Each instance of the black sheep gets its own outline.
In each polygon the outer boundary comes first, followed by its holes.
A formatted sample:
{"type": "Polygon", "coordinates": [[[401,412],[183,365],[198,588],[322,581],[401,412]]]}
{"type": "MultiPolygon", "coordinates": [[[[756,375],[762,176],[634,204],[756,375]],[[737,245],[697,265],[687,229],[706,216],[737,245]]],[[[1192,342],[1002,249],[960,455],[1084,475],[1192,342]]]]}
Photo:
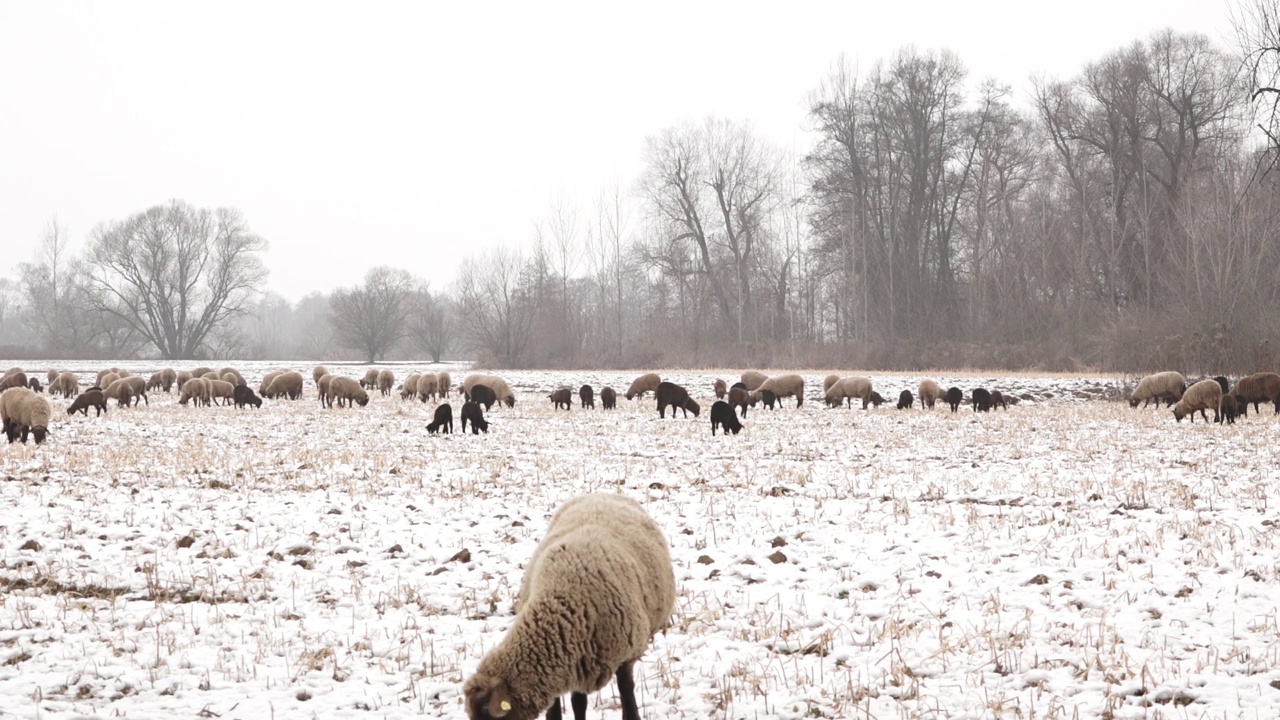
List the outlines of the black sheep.
{"type": "Polygon", "coordinates": [[[991,403],[993,408],[1002,408],[1006,410],[1008,409],[1008,404],[1007,399],[1000,391],[996,390],[991,392],[991,403]]]}
{"type": "Polygon", "coordinates": [[[43,391],[43,387],[39,381],[37,377],[30,377],[28,381],[29,390],[30,389],[37,393],[41,393],[43,391]]]}
{"type": "Polygon", "coordinates": [[[251,388],[246,385],[236,385],[233,390],[233,398],[236,409],[246,406],[251,405],[256,408],[261,408],[262,401],[251,388]]]}
{"type": "Polygon", "coordinates": [[[722,427],[725,435],[731,432],[736,435],[743,427],[736,414],[734,408],[724,401],[716,401],[711,407],[710,414],[713,437],[716,433],[717,427],[722,427]]]}
{"type": "Polygon", "coordinates": [[[742,417],[746,418],[748,407],[755,405],[755,401],[751,399],[751,394],[745,389],[745,385],[741,383],[735,383],[728,392],[729,403],[732,408],[740,408],[742,417]]]}
{"type": "Polygon", "coordinates": [[[486,411],[490,410],[496,401],[496,394],[492,389],[486,385],[478,384],[472,387],[470,394],[469,401],[482,405],[486,411]]]}
{"type": "Polygon", "coordinates": [[[669,406],[673,408],[673,418],[674,416],[674,409],[679,408],[684,411],[684,416],[688,417],[690,411],[695,417],[699,416],[700,409],[699,405],[689,397],[686,389],[671,382],[664,381],[659,384],[656,392],[657,408],[660,413],[660,417],[665,418],[665,409],[669,406]]]}
{"type": "Polygon", "coordinates": [[[963,400],[963,391],[957,387],[953,386],[947,390],[945,397],[946,402],[948,403],[953,413],[957,411],[959,406],[963,400]]]}
{"type": "Polygon", "coordinates": [[[585,384],[580,387],[578,392],[581,406],[585,409],[588,408],[594,409],[594,392],[592,386],[585,384]]]}
{"type": "Polygon", "coordinates": [[[897,409],[909,409],[913,406],[914,398],[910,390],[905,390],[900,393],[897,409]]]}
{"type": "Polygon", "coordinates": [[[972,403],[975,412],[988,412],[991,410],[993,399],[991,394],[986,388],[977,388],[972,391],[972,403]]]}
{"type": "MultiPolygon", "coordinates": [[[[478,435],[481,431],[488,432],[489,423],[484,418],[480,405],[474,399],[467,402],[462,406],[461,413],[462,432],[465,434],[468,422],[470,421],[472,429],[472,433],[478,435]]],[[[475,387],[472,391],[473,398],[475,394],[475,387]]]]}
{"type": "Polygon", "coordinates": [[[566,411],[571,409],[571,401],[572,393],[570,388],[564,387],[556,390],[547,396],[553,402],[555,409],[559,409],[562,405],[566,411]]]}
{"type": "Polygon", "coordinates": [[[78,395],[68,409],[67,414],[72,416],[75,412],[79,411],[87,417],[87,410],[91,407],[95,407],[97,416],[107,412],[107,402],[100,388],[94,387],[78,395]]]}
{"type": "Polygon", "coordinates": [[[1230,390],[1228,377],[1223,376],[1217,376],[1213,379],[1220,385],[1223,395],[1226,395],[1230,390]]]}
{"type": "Polygon", "coordinates": [[[1220,401],[1219,413],[1215,419],[1215,422],[1221,423],[1225,421],[1226,424],[1234,424],[1238,413],[1238,406],[1236,398],[1230,395],[1223,395],[1220,401]]]}
{"type": "Polygon", "coordinates": [[[427,430],[429,434],[434,434],[438,431],[448,434],[452,434],[453,424],[452,406],[448,403],[443,403],[435,408],[433,421],[427,425],[427,430]]]}
{"type": "Polygon", "coordinates": [[[607,386],[601,389],[600,396],[604,410],[612,410],[616,408],[616,391],[612,388],[607,386]]]}
{"type": "Polygon", "coordinates": [[[771,410],[775,410],[775,404],[781,405],[779,404],[776,394],[769,390],[763,390],[761,393],[761,401],[765,408],[771,410]]]}

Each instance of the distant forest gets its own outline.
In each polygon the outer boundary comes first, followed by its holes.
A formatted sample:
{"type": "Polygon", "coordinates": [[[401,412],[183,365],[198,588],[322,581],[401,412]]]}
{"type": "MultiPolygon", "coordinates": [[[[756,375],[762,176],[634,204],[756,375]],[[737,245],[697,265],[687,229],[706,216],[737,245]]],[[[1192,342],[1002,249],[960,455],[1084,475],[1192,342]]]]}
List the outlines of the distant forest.
{"type": "Polygon", "coordinates": [[[381,360],[463,358],[502,367],[856,367],[870,369],[972,368],[1123,372],[1170,368],[1199,373],[1231,373],[1280,368],[1280,168],[1280,26],[1276,0],[1255,0],[1235,13],[1238,47],[1221,47],[1203,35],[1162,31],[1098,58],[1069,79],[1036,79],[1030,97],[1015,99],[1009,87],[990,80],[971,81],[961,59],[946,51],[905,49],[862,70],[838,62],[808,98],[807,121],[818,139],[808,155],[791,157],[742,122],[715,117],[659,129],[643,142],[644,172],[628,187],[604,189],[588,207],[553,202],[530,240],[467,258],[448,287],[432,288],[403,270],[376,267],[358,284],[289,303],[266,288],[265,243],[235,209],[201,209],[177,200],[95,228],[81,253],[71,253],[65,230],[52,220],[43,236],[8,245],[33,249],[15,277],[0,279],[0,356],[381,360]]]}

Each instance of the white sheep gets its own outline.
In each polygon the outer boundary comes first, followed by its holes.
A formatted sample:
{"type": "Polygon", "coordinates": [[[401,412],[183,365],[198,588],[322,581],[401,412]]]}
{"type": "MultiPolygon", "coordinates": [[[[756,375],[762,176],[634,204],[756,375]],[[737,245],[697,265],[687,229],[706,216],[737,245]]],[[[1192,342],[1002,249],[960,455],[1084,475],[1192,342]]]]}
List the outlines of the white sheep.
{"type": "Polygon", "coordinates": [[[1214,412],[1214,422],[1220,421],[1220,406],[1223,393],[1221,387],[1215,379],[1205,379],[1194,384],[1183,393],[1172,411],[1178,423],[1184,417],[1190,414],[1192,423],[1194,423],[1194,415],[1198,410],[1207,423],[1208,419],[1205,411],[1211,408],[1214,412]]]}
{"type": "Polygon", "coordinates": [[[1129,398],[1130,407],[1136,408],[1139,402],[1143,402],[1143,408],[1153,401],[1158,405],[1160,400],[1179,401],[1186,389],[1186,379],[1181,373],[1174,371],[1166,371],[1144,376],[1129,398]]]}
{"type": "Polygon", "coordinates": [[[417,396],[417,384],[420,374],[414,373],[406,377],[401,388],[400,396],[402,400],[414,398],[417,396]]]}
{"type": "Polygon", "coordinates": [[[437,380],[437,391],[438,395],[442,400],[447,398],[451,388],[451,374],[447,371],[442,371],[436,374],[437,380]]]}
{"type": "MultiPolygon", "coordinates": [[[[803,377],[797,374],[785,374],[767,378],[757,388],[751,392],[751,398],[757,401],[761,400],[766,391],[773,393],[779,400],[786,397],[795,397],[797,401],[797,408],[803,405],[804,381],[803,377]]],[[[749,386],[751,385],[744,378],[743,382],[749,386]]]]}
{"type": "Polygon", "coordinates": [[[475,673],[463,685],[470,719],[531,720],[550,707],[555,716],[560,716],[560,696],[570,692],[575,715],[585,714],[586,694],[601,689],[616,675],[624,718],[640,718],[634,692],[633,664],[642,656],[653,636],[666,627],[675,604],[675,581],[666,536],[637,502],[620,495],[592,494],[568,500],[555,515],[526,568],[513,625],[504,638],[481,661],[475,673]]]}
{"type": "Polygon", "coordinates": [[[0,426],[3,430],[9,443],[13,443],[20,438],[23,443],[27,442],[29,436],[33,436],[36,444],[42,443],[46,437],[51,416],[51,405],[46,398],[25,387],[13,387],[0,392],[0,426]]]}
{"type": "Polygon", "coordinates": [[[353,402],[363,407],[368,404],[368,395],[356,380],[345,376],[329,376],[331,379],[328,386],[329,406],[335,399],[341,408],[344,404],[348,407],[352,406],[353,402]]]}
{"type": "Polygon", "coordinates": [[[929,379],[921,381],[918,387],[917,393],[922,405],[922,409],[932,409],[935,405],[936,401],[944,395],[940,385],[936,381],[929,379]]]}

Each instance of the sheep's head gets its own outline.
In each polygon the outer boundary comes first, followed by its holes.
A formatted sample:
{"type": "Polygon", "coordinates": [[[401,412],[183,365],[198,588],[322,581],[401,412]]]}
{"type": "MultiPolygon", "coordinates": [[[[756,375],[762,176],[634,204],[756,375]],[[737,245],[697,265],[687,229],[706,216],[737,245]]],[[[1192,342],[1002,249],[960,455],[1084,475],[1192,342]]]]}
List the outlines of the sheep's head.
{"type": "Polygon", "coordinates": [[[35,426],[31,428],[31,432],[34,438],[36,444],[41,444],[45,439],[47,435],[47,428],[44,426],[35,426]]]}
{"type": "Polygon", "coordinates": [[[531,720],[539,716],[543,709],[517,697],[505,680],[489,678],[478,673],[466,682],[464,690],[467,700],[468,717],[472,720],[531,720]]]}
{"type": "Polygon", "coordinates": [[[687,399],[684,405],[684,409],[692,413],[694,417],[698,417],[700,413],[700,407],[698,403],[691,399],[687,399]]]}
{"type": "Polygon", "coordinates": [[[1174,407],[1173,413],[1177,422],[1180,422],[1186,414],[1182,409],[1181,405],[1174,407]]]}

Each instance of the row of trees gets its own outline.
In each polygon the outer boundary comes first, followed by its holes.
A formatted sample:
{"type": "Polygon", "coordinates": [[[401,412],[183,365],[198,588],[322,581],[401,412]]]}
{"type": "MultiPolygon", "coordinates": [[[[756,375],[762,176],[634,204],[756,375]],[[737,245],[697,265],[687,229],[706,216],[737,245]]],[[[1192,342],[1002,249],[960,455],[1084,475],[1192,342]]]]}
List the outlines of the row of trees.
{"type": "Polygon", "coordinates": [[[95,230],[82,257],[70,257],[64,232],[53,222],[34,262],[21,266],[18,281],[0,284],[0,333],[18,326],[52,353],[332,357],[339,348],[362,360],[457,353],[503,366],[784,365],[890,367],[962,366],[1134,370],[1163,366],[1232,372],[1273,364],[1271,340],[1280,341],[1280,321],[1272,311],[1280,297],[1280,201],[1274,168],[1280,155],[1280,30],[1275,0],[1259,0],[1237,18],[1241,50],[1230,54],[1201,35],[1161,32],[1100,58],[1069,79],[1038,79],[1028,103],[1016,104],[1008,87],[987,80],[970,89],[962,61],[951,53],[905,49],[864,71],[840,62],[809,97],[808,119],[817,141],[804,157],[791,157],[744,124],[718,118],[679,124],[649,136],[643,147],[644,170],[632,189],[610,188],[586,206],[554,201],[525,249],[502,248],[465,259],[448,291],[436,293],[405,271],[375,267],[359,285],[289,303],[275,295],[254,296],[265,275],[259,256],[266,246],[232,210],[199,210],[177,201],[95,230]]]}

